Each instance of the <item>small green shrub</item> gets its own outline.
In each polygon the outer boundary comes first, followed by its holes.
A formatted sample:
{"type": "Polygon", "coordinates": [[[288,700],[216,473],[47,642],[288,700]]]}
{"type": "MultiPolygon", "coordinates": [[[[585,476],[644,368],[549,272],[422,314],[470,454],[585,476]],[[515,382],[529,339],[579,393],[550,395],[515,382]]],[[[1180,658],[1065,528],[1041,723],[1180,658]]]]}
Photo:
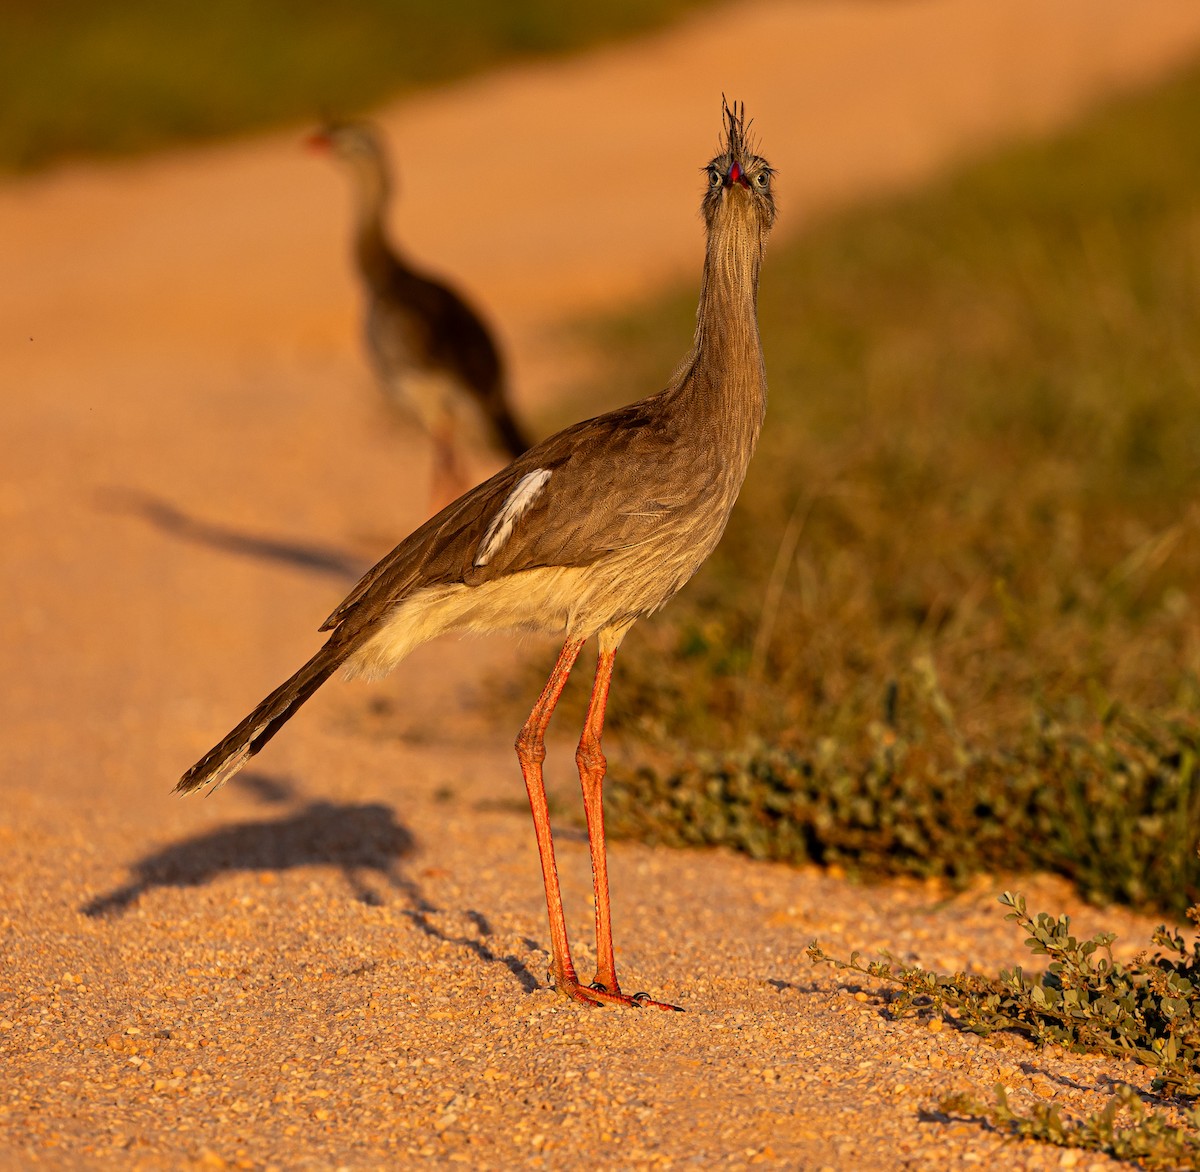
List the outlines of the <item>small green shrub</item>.
{"type": "Polygon", "coordinates": [[[611,833],[676,846],[726,845],[763,859],[838,865],[864,879],[909,875],[961,881],[973,873],[1049,871],[1068,876],[1088,898],[1183,911],[1200,896],[1200,862],[1194,850],[1200,838],[1200,724],[1143,719],[1115,710],[1086,726],[1065,726],[1040,715],[1010,744],[971,746],[959,732],[928,664],[888,694],[886,719],[869,722],[855,741],[820,739],[811,749],[763,748],[736,753],[701,755],[666,769],[614,767],[606,798],[611,833]],[[911,705],[896,701],[896,693],[913,696],[911,705]]]}

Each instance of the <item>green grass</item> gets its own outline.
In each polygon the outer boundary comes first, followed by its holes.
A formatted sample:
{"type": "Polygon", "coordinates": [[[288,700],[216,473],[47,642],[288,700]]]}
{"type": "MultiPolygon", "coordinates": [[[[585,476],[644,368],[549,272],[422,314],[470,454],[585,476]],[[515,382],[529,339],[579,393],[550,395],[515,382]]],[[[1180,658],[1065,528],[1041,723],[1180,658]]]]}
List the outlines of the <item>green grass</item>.
{"type": "MultiPolygon", "coordinates": [[[[668,841],[696,840],[695,803],[719,791],[725,829],[703,838],[742,846],[786,836],[764,811],[795,796],[797,808],[838,778],[866,824],[892,826],[893,847],[877,833],[858,854],[866,874],[921,866],[943,873],[1026,865],[1033,846],[1039,863],[1074,874],[1110,872],[1094,893],[1185,908],[1200,877],[1192,849],[1200,830],[1192,783],[1198,737],[1200,528],[1200,71],[1111,107],[1071,134],[998,154],[918,193],[838,215],[767,256],[759,307],[772,397],[761,447],[723,544],[700,576],[661,616],[634,629],[619,662],[610,723],[640,741],[643,773],[614,778],[615,828],[668,841]],[[1146,882],[1154,852],[1171,852],[1158,881],[1146,882]],[[1107,854],[1122,833],[1142,846],[1107,854]],[[655,797],[652,813],[637,807],[647,791],[655,797]]],[[[691,335],[694,289],[603,329],[604,351],[620,354],[623,382],[660,383],[691,335]]],[[[821,857],[822,843],[849,853],[829,791],[822,807],[775,857],[821,857]]],[[[780,177],[781,216],[788,216],[786,177],[780,177]]]]}
{"type": "Polygon", "coordinates": [[[444,81],[516,59],[560,53],[659,26],[707,0],[613,0],[602,4],[566,5],[545,0],[445,0],[437,5],[369,0],[330,5],[306,0],[218,0],[205,4],[168,0],[50,0],[37,4],[0,0],[0,170],[28,169],[68,155],[103,155],[148,150],[172,143],[224,135],[283,122],[361,110],[399,92],[444,81]]]}

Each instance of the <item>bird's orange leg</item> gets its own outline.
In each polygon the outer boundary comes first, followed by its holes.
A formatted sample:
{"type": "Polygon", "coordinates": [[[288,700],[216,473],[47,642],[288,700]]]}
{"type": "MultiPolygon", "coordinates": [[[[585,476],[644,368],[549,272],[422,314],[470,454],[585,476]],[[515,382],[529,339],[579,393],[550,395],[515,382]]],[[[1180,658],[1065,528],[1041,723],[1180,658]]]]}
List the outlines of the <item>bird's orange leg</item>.
{"type": "Polygon", "coordinates": [[[527,788],[543,875],[552,945],[553,969],[556,987],[574,1000],[593,1007],[600,1005],[600,998],[581,986],[572,962],[555,859],[542,767],[546,754],[544,738],[551,716],[585,640],[569,640],[562,649],[547,683],[516,740],[516,749],[527,788]]]}
{"type": "Polygon", "coordinates": [[[650,999],[646,994],[627,995],[621,992],[617,979],[612,936],[602,792],[607,763],[601,747],[604,719],[616,650],[602,650],[599,655],[591,698],[576,756],[582,786],[594,883],[597,963],[596,976],[587,992],[605,1002],[629,1006],[641,1006],[677,1011],[680,1007],[650,999]]]}

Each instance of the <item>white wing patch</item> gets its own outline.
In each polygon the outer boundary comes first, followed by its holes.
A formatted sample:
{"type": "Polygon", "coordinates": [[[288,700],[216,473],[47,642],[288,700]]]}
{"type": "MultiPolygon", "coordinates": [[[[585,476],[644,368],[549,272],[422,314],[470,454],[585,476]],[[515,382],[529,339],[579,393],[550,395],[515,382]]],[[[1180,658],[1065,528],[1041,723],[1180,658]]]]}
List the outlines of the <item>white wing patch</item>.
{"type": "Polygon", "coordinates": [[[517,523],[540,496],[551,476],[550,469],[538,469],[521,477],[491,521],[485,533],[474,561],[474,567],[484,567],[509,539],[517,523]]]}

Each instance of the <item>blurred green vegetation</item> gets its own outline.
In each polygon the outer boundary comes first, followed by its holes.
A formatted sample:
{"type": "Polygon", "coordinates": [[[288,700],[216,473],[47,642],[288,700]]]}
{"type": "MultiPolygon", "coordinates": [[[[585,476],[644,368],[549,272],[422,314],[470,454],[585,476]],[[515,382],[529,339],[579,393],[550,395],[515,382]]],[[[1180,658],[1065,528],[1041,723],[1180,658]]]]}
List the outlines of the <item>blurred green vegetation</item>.
{"type": "Polygon", "coordinates": [[[619,0],[573,5],[541,0],[445,0],[437,4],[359,0],[338,4],[299,0],[214,0],[206,4],[173,0],[0,0],[0,169],[28,169],[67,155],[98,155],[147,150],[175,142],[229,134],[289,120],[352,112],[407,89],[439,82],[515,59],[566,51],[659,26],[712,0],[619,0]]]}
{"type": "MultiPolygon", "coordinates": [[[[1200,69],[1153,92],[1117,102],[1062,137],[1006,150],[909,196],[884,200],[810,225],[799,241],[769,251],[759,308],[772,397],[761,446],[723,543],[696,581],[657,618],[634,629],[619,660],[610,723],[638,739],[642,771],[613,777],[614,829],[668,841],[719,841],[786,859],[836,857],[873,875],[899,869],[957,875],[976,867],[1058,866],[1096,894],[1183,908],[1197,893],[1195,770],[1200,657],[1197,586],[1200,581],[1200,69]],[[863,825],[889,828],[856,849],[845,826],[851,806],[863,825]],[[707,836],[696,831],[696,808],[714,799],[726,807],[707,836]],[[785,836],[773,822],[782,807],[806,822],[785,836]],[[1176,856],[1150,866],[1156,850],[1176,856]]],[[[631,396],[661,383],[691,336],[696,290],[605,325],[602,352],[621,356],[597,387],[626,381],[631,396]]],[[[787,175],[779,177],[781,217],[788,217],[787,175]]],[[[758,124],[768,158],[771,129],[766,111],[758,124]]]]}

